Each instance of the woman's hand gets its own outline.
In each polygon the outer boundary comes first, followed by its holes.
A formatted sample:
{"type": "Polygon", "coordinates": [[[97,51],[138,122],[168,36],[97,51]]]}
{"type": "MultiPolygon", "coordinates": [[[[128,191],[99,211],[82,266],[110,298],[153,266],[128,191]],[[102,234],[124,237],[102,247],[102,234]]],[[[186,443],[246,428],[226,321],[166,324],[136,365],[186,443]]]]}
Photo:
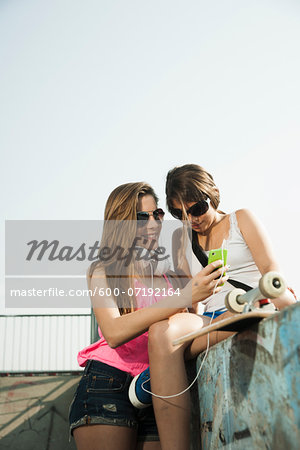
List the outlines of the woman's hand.
{"type": "Polygon", "coordinates": [[[288,288],[281,296],[271,300],[275,307],[280,310],[296,302],[296,297],[288,288]]]}
{"type": "Polygon", "coordinates": [[[224,283],[228,279],[228,275],[222,276],[229,268],[228,266],[222,266],[222,261],[218,260],[208,265],[204,268],[193,278],[189,284],[191,283],[192,291],[191,289],[192,302],[193,304],[203,300],[215,293],[219,292],[221,290],[224,283]]]}

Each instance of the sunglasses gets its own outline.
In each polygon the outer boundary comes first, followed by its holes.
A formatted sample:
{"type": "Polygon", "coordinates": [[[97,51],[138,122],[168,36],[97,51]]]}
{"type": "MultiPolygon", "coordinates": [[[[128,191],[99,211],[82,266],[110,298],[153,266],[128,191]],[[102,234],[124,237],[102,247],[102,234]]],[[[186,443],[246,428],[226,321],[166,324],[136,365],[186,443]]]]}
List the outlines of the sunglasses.
{"type": "MultiPolygon", "coordinates": [[[[187,210],[186,209],[186,214],[189,215],[189,214],[193,216],[194,217],[198,217],[204,214],[208,211],[209,207],[209,198],[206,200],[201,200],[196,203],[187,210]]],[[[177,219],[182,220],[183,214],[181,209],[171,208],[170,207],[170,212],[173,217],[177,219]]]]}
{"type": "Polygon", "coordinates": [[[140,226],[144,226],[145,224],[149,219],[151,215],[153,216],[155,220],[161,221],[163,218],[165,214],[165,212],[160,208],[157,209],[153,211],[147,212],[142,211],[138,212],[137,213],[137,225],[140,226]]]}

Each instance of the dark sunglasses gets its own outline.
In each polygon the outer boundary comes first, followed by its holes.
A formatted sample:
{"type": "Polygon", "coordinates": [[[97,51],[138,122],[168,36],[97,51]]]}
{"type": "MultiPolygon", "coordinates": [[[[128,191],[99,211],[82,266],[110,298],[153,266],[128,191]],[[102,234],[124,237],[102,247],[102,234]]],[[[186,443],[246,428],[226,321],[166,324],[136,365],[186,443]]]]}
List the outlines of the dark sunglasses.
{"type": "Polygon", "coordinates": [[[140,226],[144,226],[145,224],[149,219],[151,215],[153,216],[155,220],[162,220],[165,214],[165,212],[160,208],[150,212],[145,212],[143,211],[137,212],[137,221],[138,221],[137,225],[140,226]]]}
{"type": "MultiPolygon", "coordinates": [[[[187,210],[186,209],[186,214],[189,215],[189,214],[195,217],[198,217],[204,214],[208,211],[209,207],[209,198],[206,200],[201,200],[196,203],[187,210]]],[[[173,217],[177,219],[182,220],[183,214],[181,209],[171,208],[170,207],[170,212],[173,217]]]]}

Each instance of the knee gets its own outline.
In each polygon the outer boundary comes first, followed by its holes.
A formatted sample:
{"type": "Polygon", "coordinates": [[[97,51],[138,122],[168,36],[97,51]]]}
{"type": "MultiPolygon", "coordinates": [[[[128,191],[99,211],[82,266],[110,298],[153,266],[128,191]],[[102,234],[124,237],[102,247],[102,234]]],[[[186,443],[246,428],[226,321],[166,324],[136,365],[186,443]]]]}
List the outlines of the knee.
{"type": "Polygon", "coordinates": [[[154,350],[156,354],[158,353],[163,353],[168,352],[170,345],[171,340],[170,331],[170,326],[168,320],[163,320],[165,321],[158,322],[150,326],[148,334],[148,349],[151,354],[154,350]]]}
{"type": "Polygon", "coordinates": [[[185,331],[184,323],[188,318],[187,314],[178,314],[171,317],[167,320],[161,321],[154,324],[150,326],[148,336],[148,345],[149,353],[153,352],[157,355],[159,354],[164,355],[172,353],[176,350],[180,350],[180,346],[174,347],[173,345],[173,341],[184,333],[185,331]]]}
{"type": "Polygon", "coordinates": [[[173,346],[173,341],[178,338],[190,332],[198,330],[203,326],[203,319],[195,314],[183,313],[179,313],[166,320],[158,322],[150,326],[148,337],[148,346],[149,354],[153,353],[164,356],[165,355],[176,352],[183,352],[190,342],[175,346],[173,346]]]}
{"type": "Polygon", "coordinates": [[[180,346],[174,347],[173,344],[174,338],[175,340],[177,336],[176,325],[169,320],[166,320],[152,325],[149,330],[148,339],[148,351],[150,357],[161,358],[167,358],[172,355],[174,355],[176,350],[178,354],[182,352],[180,346]]]}

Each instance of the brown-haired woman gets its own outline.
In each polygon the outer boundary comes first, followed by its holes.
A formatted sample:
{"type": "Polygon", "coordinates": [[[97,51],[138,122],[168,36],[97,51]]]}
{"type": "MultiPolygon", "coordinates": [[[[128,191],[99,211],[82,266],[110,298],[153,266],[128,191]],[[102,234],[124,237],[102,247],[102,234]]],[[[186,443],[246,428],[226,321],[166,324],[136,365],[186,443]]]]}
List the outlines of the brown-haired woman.
{"type": "MultiPolygon", "coordinates": [[[[212,249],[225,248],[228,252],[227,263],[231,266],[227,271],[229,278],[255,288],[261,275],[270,271],[278,271],[278,266],[265,233],[259,223],[248,210],[242,209],[227,215],[219,209],[220,195],[212,176],[203,168],[192,163],[172,169],[167,175],[166,186],[167,203],[170,213],[176,218],[191,226],[193,233],[193,250],[198,245],[205,253],[212,249]]],[[[217,321],[231,315],[225,308],[224,300],[227,292],[234,288],[227,281],[221,289],[202,301],[202,317],[196,314],[180,313],[151,326],[149,332],[149,352],[152,399],[163,450],[189,449],[190,407],[184,360],[194,358],[207,347],[207,335],[175,347],[171,345],[173,340],[199,328],[211,320],[217,321]]],[[[205,270],[192,252],[191,262],[181,250],[185,247],[178,244],[185,239],[185,233],[181,230],[176,230],[173,237],[173,253],[175,269],[180,273],[185,272],[192,275],[205,270]]],[[[276,307],[280,309],[294,302],[294,296],[287,290],[281,297],[273,300],[276,307]]],[[[220,341],[232,334],[227,332],[210,333],[210,345],[220,341]]],[[[139,386],[139,377],[135,377],[134,383],[139,386]]]]}
{"type": "Polygon", "coordinates": [[[120,449],[127,450],[138,449],[157,450],[161,448],[152,407],[141,412],[130,403],[128,396],[128,388],[133,377],[145,369],[149,364],[147,347],[148,343],[148,329],[152,324],[165,319],[187,307],[192,302],[189,294],[191,288],[194,302],[204,299],[213,292],[214,284],[212,280],[221,275],[221,271],[213,272],[217,265],[213,263],[192,280],[187,287],[181,290],[178,296],[172,295],[174,288],[165,274],[166,268],[158,258],[144,263],[142,258],[138,260],[136,256],[138,252],[156,252],[164,213],[157,205],[157,197],[151,187],[145,183],[130,183],[117,187],[110,195],[106,204],[103,230],[99,253],[99,260],[91,266],[88,275],[89,290],[93,293],[92,300],[94,312],[99,325],[100,337],[98,341],[79,352],[78,357],[79,364],[85,368],[70,408],[70,431],[74,436],[77,448],[81,450],[111,450],[120,449]],[[160,292],[171,294],[166,296],[160,292]]]}

